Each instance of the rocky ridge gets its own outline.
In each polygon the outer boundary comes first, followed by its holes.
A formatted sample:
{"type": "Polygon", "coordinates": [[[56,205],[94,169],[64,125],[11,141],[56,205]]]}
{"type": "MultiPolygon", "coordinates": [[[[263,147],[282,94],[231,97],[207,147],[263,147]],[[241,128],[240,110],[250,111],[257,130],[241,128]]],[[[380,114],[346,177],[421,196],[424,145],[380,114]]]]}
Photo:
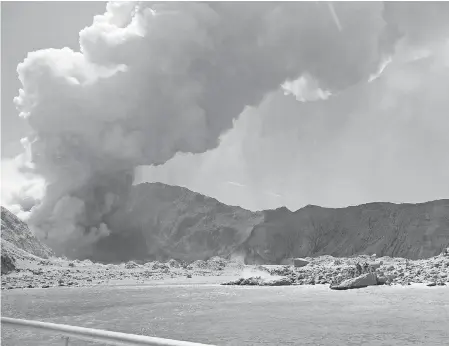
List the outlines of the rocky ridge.
{"type": "Polygon", "coordinates": [[[90,260],[105,262],[125,262],[130,260],[151,261],[157,260],[166,261],[172,258],[183,261],[191,262],[197,260],[206,260],[214,256],[228,257],[236,251],[250,235],[255,226],[263,222],[263,212],[252,212],[239,207],[225,205],[214,199],[194,192],[182,187],[165,185],[160,183],[145,183],[134,186],[131,192],[128,204],[111,217],[110,223],[115,225],[111,237],[100,239],[90,260]]]}
{"type": "Polygon", "coordinates": [[[14,250],[11,245],[18,249],[23,251],[22,255],[25,256],[29,254],[43,258],[48,258],[54,255],[53,251],[36,237],[32,233],[26,224],[18,218],[6,208],[1,207],[1,233],[2,253],[14,250]]]}
{"type": "Polygon", "coordinates": [[[109,238],[102,238],[90,260],[106,262],[121,262],[131,260],[167,260],[171,258],[187,261],[204,260],[213,256],[229,258],[241,258],[246,264],[283,264],[291,258],[298,257],[329,255],[340,257],[375,253],[379,256],[402,257],[412,259],[427,258],[438,255],[449,243],[449,200],[440,200],[415,204],[371,203],[343,208],[325,208],[317,206],[307,206],[296,211],[291,211],[284,207],[279,209],[254,212],[221,203],[214,199],[178,186],[171,186],[159,183],[147,183],[134,186],[128,205],[111,219],[117,228],[109,238]]]}
{"type": "MultiPolygon", "coordinates": [[[[56,255],[107,263],[119,263],[131,260],[140,261],[166,261],[172,258],[183,261],[205,260],[211,257],[238,258],[247,264],[286,264],[292,258],[299,257],[328,255],[343,257],[375,253],[379,256],[402,257],[412,259],[427,258],[438,255],[444,248],[449,246],[449,200],[439,200],[415,204],[371,203],[343,208],[326,208],[315,206],[308,206],[292,212],[286,208],[253,212],[239,207],[226,205],[214,199],[178,186],[171,186],[159,183],[145,183],[133,186],[127,205],[110,216],[108,223],[113,225],[111,235],[100,239],[86,258],[63,252],[56,255]]],[[[51,257],[51,251],[43,243],[45,239],[40,239],[40,245],[25,238],[11,239],[12,232],[2,235],[2,239],[15,243],[17,247],[40,257],[51,257]]],[[[14,216],[2,207],[2,225],[19,230],[14,216]]]]}

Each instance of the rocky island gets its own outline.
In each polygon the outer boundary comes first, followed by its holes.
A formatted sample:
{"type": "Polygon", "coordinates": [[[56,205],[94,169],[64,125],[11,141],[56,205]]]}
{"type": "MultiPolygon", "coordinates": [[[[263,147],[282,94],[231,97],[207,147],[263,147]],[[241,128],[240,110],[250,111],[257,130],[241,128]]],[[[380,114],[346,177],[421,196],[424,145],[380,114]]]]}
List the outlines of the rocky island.
{"type": "Polygon", "coordinates": [[[210,277],[223,278],[222,284],[270,286],[277,285],[310,285],[325,284],[334,289],[346,289],[371,285],[409,285],[413,283],[423,283],[430,286],[445,285],[449,282],[449,258],[446,244],[449,240],[447,217],[449,202],[444,200],[417,205],[370,204],[356,207],[329,210],[317,207],[307,207],[294,213],[283,209],[253,213],[237,207],[226,206],[211,198],[203,196],[183,188],[157,184],[143,184],[131,199],[140,208],[132,208],[129,214],[123,215],[123,220],[131,220],[132,231],[121,236],[129,236],[125,248],[112,254],[117,245],[113,244],[109,253],[105,253],[101,242],[116,242],[118,238],[101,240],[96,254],[88,259],[72,259],[56,254],[30,231],[27,225],[2,206],[2,289],[90,286],[123,283],[139,284],[168,279],[187,280],[197,277],[210,277]],[[140,252],[127,248],[137,237],[149,237],[160,246],[146,250],[147,260],[140,252]],[[362,219],[367,221],[366,229],[361,226],[359,238],[350,236],[357,231],[350,228],[352,220],[361,212],[366,214],[362,219]],[[396,238],[393,243],[385,245],[382,234],[387,234],[376,225],[389,223],[396,238]],[[153,222],[151,218],[157,218],[159,223],[145,233],[134,226],[140,218],[144,225],[153,222]],[[420,232],[426,233],[425,242],[409,245],[420,232]],[[383,208],[386,217],[374,219],[374,210],[383,208]],[[145,201],[151,195],[151,211],[144,211],[145,201]],[[160,221],[163,216],[170,217],[172,224],[160,221]],[[381,251],[376,255],[367,254],[373,248],[381,251]],[[164,234],[165,242],[156,240],[164,234]],[[292,231],[293,221],[297,228],[296,233],[292,231]],[[348,246],[337,245],[344,240],[348,246]],[[348,248],[356,252],[348,255],[348,248]],[[427,224],[432,233],[423,227],[427,224]],[[406,216],[412,221],[405,223],[406,216]],[[187,248],[196,250],[188,253],[187,248]],[[299,258],[293,256],[307,254],[299,258]],[[171,217],[174,212],[179,216],[171,217]]]}

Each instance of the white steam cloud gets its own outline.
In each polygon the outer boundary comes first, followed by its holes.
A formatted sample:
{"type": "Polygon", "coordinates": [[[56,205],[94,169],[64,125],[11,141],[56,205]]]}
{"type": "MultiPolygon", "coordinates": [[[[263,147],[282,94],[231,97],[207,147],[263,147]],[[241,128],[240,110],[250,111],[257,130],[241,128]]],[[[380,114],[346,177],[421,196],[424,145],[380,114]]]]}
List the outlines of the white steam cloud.
{"type": "MultiPolygon", "coordinates": [[[[122,230],[112,224],[111,215],[125,204],[138,165],[161,165],[178,153],[202,153],[218,146],[220,135],[233,127],[233,122],[246,106],[257,105],[268,92],[278,89],[285,81],[307,76],[328,93],[336,92],[368,78],[377,68],[385,55],[381,38],[385,36],[386,24],[382,17],[383,3],[368,2],[334,3],[330,16],[328,5],[310,2],[284,3],[265,2],[257,3],[193,3],[189,2],[145,3],[109,3],[105,14],[94,18],[93,24],[80,32],[80,52],[65,49],[48,49],[30,53],[17,70],[23,86],[15,100],[18,109],[34,131],[25,141],[31,167],[29,172],[45,180],[45,194],[33,208],[23,208],[32,211],[29,221],[56,251],[74,257],[87,256],[97,239],[122,230]]],[[[326,98],[320,93],[316,98],[326,98]]]]}
{"type": "Polygon", "coordinates": [[[328,91],[322,90],[315,79],[309,75],[305,75],[293,81],[286,80],[281,86],[284,91],[284,95],[294,95],[298,101],[302,102],[322,100],[328,99],[332,94],[328,91]]]}
{"type": "Polygon", "coordinates": [[[29,164],[29,160],[22,154],[13,159],[2,159],[1,180],[1,204],[7,208],[21,219],[26,221],[29,217],[33,208],[36,206],[43,197],[45,193],[45,182],[42,177],[36,175],[30,172],[29,164]]]}

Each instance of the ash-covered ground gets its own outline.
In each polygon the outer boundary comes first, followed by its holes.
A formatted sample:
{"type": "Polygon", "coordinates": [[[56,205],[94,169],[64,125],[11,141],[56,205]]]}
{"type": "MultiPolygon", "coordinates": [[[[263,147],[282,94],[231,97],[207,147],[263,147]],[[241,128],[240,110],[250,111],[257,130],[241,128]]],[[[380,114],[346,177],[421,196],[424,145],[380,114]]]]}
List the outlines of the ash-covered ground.
{"type": "Polygon", "coordinates": [[[15,261],[15,270],[2,276],[2,289],[65,287],[124,284],[142,284],[167,281],[182,283],[214,282],[223,284],[271,286],[282,285],[307,285],[324,284],[332,286],[367,276],[374,277],[377,284],[396,285],[407,285],[415,283],[422,283],[431,286],[449,286],[449,257],[445,252],[440,255],[429,259],[413,260],[398,258],[367,256],[360,256],[349,258],[338,258],[327,256],[305,259],[302,268],[291,265],[246,265],[236,261],[215,257],[205,261],[198,260],[189,264],[173,260],[164,263],[156,261],[139,264],[132,261],[118,265],[95,263],[88,260],[82,261],[74,261],[58,258],[41,259],[37,257],[22,258],[15,261]],[[357,272],[357,264],[362,268],[362,272],[357,272]]]}

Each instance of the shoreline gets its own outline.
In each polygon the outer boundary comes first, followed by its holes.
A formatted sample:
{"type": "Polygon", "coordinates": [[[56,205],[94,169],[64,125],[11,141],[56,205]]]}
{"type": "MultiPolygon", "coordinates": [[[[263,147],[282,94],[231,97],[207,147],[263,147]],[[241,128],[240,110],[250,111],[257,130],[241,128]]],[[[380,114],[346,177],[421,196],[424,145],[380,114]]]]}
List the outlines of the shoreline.
{"type": "MultiPolygon", "coordinates": [[[[214,288],[249,290],[259,289],[260,290],[280,289],[291,290],[295,289],[319,291],[337,292],[331,289],[329,285],[325,284],[307,285],[295,285],[273,286],[268,285],[264,286],[260,285],[251,286],[245,285],[223,285],[220,283],[209,283],[205,282],[199,283],[180,282],[174,283],[158,282],[153,282],[143,283],[119,282],[107,284],[68,286],[51,286],[47,288],[39,287],[30,288],[24,287],[19,287],[7,290],[13,292],[22,291],[26,292],[30,291],[49,290],[91,289],[140,289],[171,288],[214,288]]],[[[356,291],[360,290],[374,292],[379,291],[399,290],[397,289],[416,290],[414,289],[424,290],[449,289],[449,285],[430,287],[424,283],[412,283],[409,285],[403,285],[399,284],[389,285],[379,285],[371,286],[355,289],[350,289],[345,291],[356,291]]],[[[338,290],[338,294],[342,294],[338,290]]]]}

